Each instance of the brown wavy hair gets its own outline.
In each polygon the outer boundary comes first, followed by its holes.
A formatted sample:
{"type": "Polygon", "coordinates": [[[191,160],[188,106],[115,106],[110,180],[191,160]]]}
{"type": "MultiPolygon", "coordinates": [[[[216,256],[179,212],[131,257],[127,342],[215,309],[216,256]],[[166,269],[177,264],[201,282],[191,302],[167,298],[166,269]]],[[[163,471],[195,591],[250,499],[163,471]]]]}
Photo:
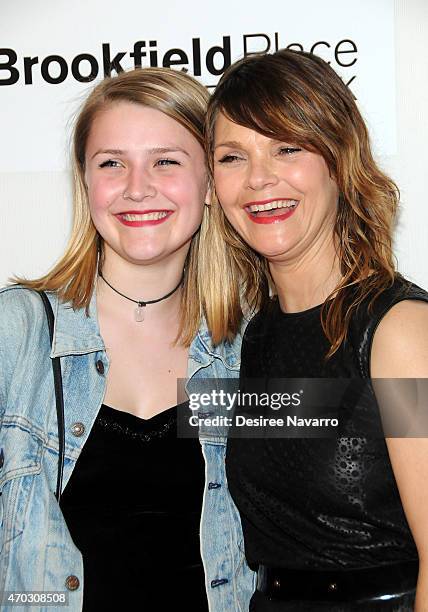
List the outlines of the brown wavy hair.
{"type": "MultiPolygon", "coordinates": [[[[204,120],[209,94],[205,87],[192,77],[182,72],[166,68],[138,68],[103,80],[89,94],[78,114],[74,126],[72,156],[73,184],[73,219],[71,235],[65,252],[57,264],[42,278],[31,280],[17,278],[11,279],[26,287],[37,290],[56,291],[63,302],[71,302],[74,308],[88,307],[91,298],[98,269],[99,253],[102,249],[102,241],[91,219],[85,177],[85,150],[91,127],[98,114],[107,108],[119,102],[129,102],[158,110],[178,122],[192,134],[204,148],[204,120]]],[[[180,341],[184,344],[190,344],[198,329],[201,315],[200,296],[197,267],[200,256],[200,234],[196,233],[192,240],[187,258],[181,304],[181,328],[180,341]]],[[[202,228],[207,221],[205,207],[202,228]]]]}
{"type": "MultiPolygon", "coordinates": [[[[340,191],[335,228],[335,243],[342,279],[323,306],[321,314],[323,327],[331,345],[328,357],[338,349],[346,337],[351,316],[360,303],[369,295],[372,302],[386,288],[392,284],[396,275],[392,246],[392,234],[399,198],[398,187],[379,168],[373,158],[367,128],[355,102],[353,94],[331,67],[319,57],[309,53],[290,50],[281,50],[273,54],[252,55],[235,63],[225,72],[209,102],[205,128],[210,169],[212,174],[215,123],[219,113],[236,123],[270,138],[281,140],[317,153],[323,157],[340,191]]],[[[209,273],[222,278],[223,293],[205,290],[204,309],[216,343],[237,333],[242,315],[241,297],[248,308],[258,310],[268,302],[270,289],[274,291],[266,260],[244,243],[225,217],[214,197],[210,219],[213,229],[207,237],[205,248],[215,249],[216,232],[230,245],[228,249],[216,249],[209,273]]]]}

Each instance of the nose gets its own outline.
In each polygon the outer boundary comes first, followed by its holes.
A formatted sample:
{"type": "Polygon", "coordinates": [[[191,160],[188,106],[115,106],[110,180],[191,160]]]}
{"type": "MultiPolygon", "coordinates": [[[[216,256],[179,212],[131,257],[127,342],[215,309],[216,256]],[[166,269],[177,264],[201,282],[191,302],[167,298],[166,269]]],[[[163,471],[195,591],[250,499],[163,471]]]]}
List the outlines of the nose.
{"type": "Polygon", "coordinates": [[[254,191],[258,191],[270,186],[276,185],[278,182],[278,177],[274,168],[273,162],[272,160],[263,158],[264,159],[253,159],[248,166],[248,171],[247,182],[248,188],[254,191]]]}
{"type": "Polygon", "coordinates": [[[140,202],[147,198],[154,197],[156,194],[156,190],[153,179],[148,171],[140,168],[134,168],[129,171],[124,191],[123,192],[123,199],[128,199],[133,201],[140,202]]]}

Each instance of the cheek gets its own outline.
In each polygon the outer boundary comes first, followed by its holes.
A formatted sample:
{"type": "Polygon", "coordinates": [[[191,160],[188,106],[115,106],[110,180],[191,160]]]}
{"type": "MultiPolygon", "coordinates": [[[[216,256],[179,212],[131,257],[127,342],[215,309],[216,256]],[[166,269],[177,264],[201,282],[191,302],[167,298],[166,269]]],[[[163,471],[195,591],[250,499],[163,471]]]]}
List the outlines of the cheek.
{"type": "Polygon", "coordinates": [[[101,233],[106,219],[106,214],[109,208],[110,204],[109,194],[104,185],[100,184],[99,185],[91,184],[88,187],[88,195],[89,209],[92,220],[97,230],[101,233]]]}
{"type": "Polygon", "coordinates": [[[296,163],[296,167],[291,167],[287,169],[287,173],[283,177],[285,180],[293,189],[302,194],[309,192],[317,188],[315,183],[317,182],[314,178],[314,173],[312,167],[297,166],[296,163]]]}
{"type": "Polygon", "coordinates": [[[225,211],[231,206],[238,196],[239,189],[237,188],[238,181],[220,171],[214,173],[214,177],[215,189],[218,199],[222,206],[225,211]]]}
{"type": "Polygon", "coordinates": [[[336,182],[328,175],[324,175],[318,182],[317,190],[320,195],[321,202],[323,202],[326,209],[335,212],[337,207],[339,192],[336,182]]]}
{"type": "Polygon", "coordinates": [[[89,180],[87,184],[88,186],[88,194],[90,209],[94,212],[101,211],[107,208],[117,195],[117,188],[107,181],[103,180],[89,180]]]}
{"type": "Polygon", "coordinates": [[[88,186],[88,192],[89,206],[92,216],[96,216],[105,206],[106,199],[106,195],[103,189],[96,185],[92,184],[88,186]]]}
{"type": "Polygon", "coordinates": [[[203,209],[207,187],[207,182],[205,178],[197,177],[191,175],[184,177],[178,181],[176,178],[164,184],[162,190],[164,196],[168,199],[184,208],[189,208],[202,211],[203,209]]]}

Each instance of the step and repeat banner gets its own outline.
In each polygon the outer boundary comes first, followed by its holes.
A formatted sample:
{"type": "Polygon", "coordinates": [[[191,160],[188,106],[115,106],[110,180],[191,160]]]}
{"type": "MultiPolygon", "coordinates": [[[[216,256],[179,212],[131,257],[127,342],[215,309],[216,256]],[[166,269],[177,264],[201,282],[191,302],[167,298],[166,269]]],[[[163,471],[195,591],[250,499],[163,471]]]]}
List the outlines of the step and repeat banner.
{"type": "Polygon", "coordinates": [[[284,47],[314,52],[329,62],[352,90],[364,111],[380,149],[388,153],[395,152],[395,99],[393,34],[394,18],[391,0],[348,2],[341,0],[301,0],[297,3],[281,0],[259,3],[224,0],[205,2],[198,0],[168,1],[160,3],[142,3],[138,0],[125,0],[115,5],[99,0],[74,3],[71,11],[69,2],[54,0],[27,2],[21,0],[9,4],[5,21],[0,26],[0,113],[3,118],[0,171],[28,171],[63,170],[66,164],[68,125],[77,105],[93,84],[104,77],[135,66],[165,66],[191,73],[209,87],[214,87],[227,66],[240,57],[255,52],[271,52],[284,47]]]}
{"type": "Polygon", "coordinates": [[[97,0],[68,2],[64,0],[16,0],[1,6],[0,35],[0,106],[1,128],[0,164],[0,211],[2,254],[0,261],[0,286],[13,272],[30,276],[45,272],[60,254],[65,243],[70,221],[70,199],[68,154],[71,125],[76,110],[93,85],[105,76],[137,66],[167,66],[193,74],[210,88],[214,88],[225,68],[242,56],[257,52],[271,52],[284,47],[314,52],[330,63],[354,94],[369,126],[376,154],[381,163],[397,155],[397,134],[395,21],[393,0],[329,0],[271,1],[256,3],[240,0],[219,0],[205,3],[198,0],[167,0],[161,3],[143,3],[138,0],[123,0],[119,4],[97,0]]]}

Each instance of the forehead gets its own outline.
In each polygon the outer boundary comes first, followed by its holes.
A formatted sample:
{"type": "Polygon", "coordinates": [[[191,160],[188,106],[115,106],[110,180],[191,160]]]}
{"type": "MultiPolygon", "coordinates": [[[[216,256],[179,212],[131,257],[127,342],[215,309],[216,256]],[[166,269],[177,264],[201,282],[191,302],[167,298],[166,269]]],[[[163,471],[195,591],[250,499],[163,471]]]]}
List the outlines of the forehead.
{"type": "Polygon", "coordinates": [[[231,120],[222,113],[219,114],[216,120],[214,132],[214,146],[234,146],[239,144],[254,145],[258,143],[271,143],[272,139],[252,129],[236,123],[231,120]]]}
{"type": "Polygon", "coordinates": [[[186,128],[173,118],[158,110],[139,104],[127,102],[118,102],[109,106],[96,114],[91,126],[85,149],[102,146],[113,148],[126,148],[133,145],[152,147],[176,145],[188,149],[190,153],[202,148],[196,139],[186,128]]]}

